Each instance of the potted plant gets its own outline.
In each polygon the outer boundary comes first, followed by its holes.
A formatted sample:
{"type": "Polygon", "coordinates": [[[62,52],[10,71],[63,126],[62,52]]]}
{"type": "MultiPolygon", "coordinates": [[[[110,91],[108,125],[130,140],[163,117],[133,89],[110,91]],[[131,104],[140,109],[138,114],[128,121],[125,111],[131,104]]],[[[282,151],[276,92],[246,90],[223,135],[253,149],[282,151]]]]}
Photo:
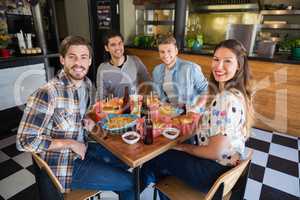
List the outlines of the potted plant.
{"type": "Polygon", "coordinates": [[[300,39],[296,39],[294,42],[294,44],[292,48],[292,55],[293,59],[298,60],[300,60],[300,39]]]}
{"type": "Polygon", "coordinates": [[[0,34],[0,56],[5,58],[10,57],[10,53],[9,49],[7,49],[8,44],[10,43],[10,39],[11,39],[9,35],[5,34],[0,34]]]}
{"type": "Polygon", "coordinates": [[[0,49],[4,49],[7,48],[8,44],[9,44],[10,40],[11,39],[9,35],[5,34],[0,34],[0,49]]]}

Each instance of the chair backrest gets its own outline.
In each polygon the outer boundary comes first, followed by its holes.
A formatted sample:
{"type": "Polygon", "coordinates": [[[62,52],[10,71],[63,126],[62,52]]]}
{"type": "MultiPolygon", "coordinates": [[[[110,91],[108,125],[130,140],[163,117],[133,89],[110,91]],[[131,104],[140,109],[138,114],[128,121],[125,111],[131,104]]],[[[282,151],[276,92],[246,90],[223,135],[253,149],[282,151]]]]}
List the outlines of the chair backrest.
{"type": "Polygon", "coordinates": [[[41,170],[44,169],[57,189],[62,193],[66,192],[65,191],[65,189],[64,189],[59,181],[52,171],[47,163],[35,153],[32,153],[32,157],[38,166],[41,170]]]}
{"type": "Polygon", "coordinates": [[[206,195],[205,200],[211,200],[214,196],[219,187],[220,187],[222,183],[224,187],[223,190],[223,197],[227,195],[232,189],[235,185],[236,183],[247,167],[249,165],[252,158],[253,151],[254,150],[250,149],[246,159],[241,161],[238,165],[221,175],[215,182],[206,195]]]}

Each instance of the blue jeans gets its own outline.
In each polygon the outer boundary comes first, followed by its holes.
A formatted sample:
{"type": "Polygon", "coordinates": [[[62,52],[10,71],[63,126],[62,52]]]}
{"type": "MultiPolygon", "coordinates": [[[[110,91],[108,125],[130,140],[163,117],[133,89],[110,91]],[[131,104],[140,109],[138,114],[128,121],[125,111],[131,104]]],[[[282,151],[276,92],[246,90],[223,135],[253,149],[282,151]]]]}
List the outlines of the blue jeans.
{"type": "Polygon", "coordinates": [[[78,159],[74,160],[74,166],[72,178],[71,189],[81,189],[104,190],[111,190],[116,192],[119,194],[120,200],[134,200],[134,180],[133,175],[129,172],[127,170],[129,167],[113,155],[107,150],[99,144],[93,143],[89,143],[86,155],[84,160],[78,159]]]}
{"type": "MultiPolygon", "coordinates": [[[[143,166],[141,170],[141,174],[142,190],[149,184],[152,182],[155,183],[165,176],[174,176],[178,178],[187,184],[198,190],[202,192],[208,192],[208,191],[215,181],[221,174],[230,169],[231,167],[223,166],[212,160],[205,159],[190,155],[184,152],[179,151],[175,150],[169,150],[169,151],[148,162],[143,166]]],[[[160,199],[162,200],[169,199],[159,191],[160,199]]]]}

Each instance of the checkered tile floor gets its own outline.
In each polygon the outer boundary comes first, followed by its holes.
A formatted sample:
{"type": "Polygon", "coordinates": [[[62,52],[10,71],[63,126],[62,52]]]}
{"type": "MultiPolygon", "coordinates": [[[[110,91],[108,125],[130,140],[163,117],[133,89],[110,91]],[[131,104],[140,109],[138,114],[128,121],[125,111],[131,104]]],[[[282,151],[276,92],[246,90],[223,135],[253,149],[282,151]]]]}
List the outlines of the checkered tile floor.
{"type": "MultiPolygon", "coordinates": [[[[254,153],[244,199],[249,200],[299,200],[300,194],[300,183],[299,179],[300,173],[300,138],[292,137],[277,133],[272,133],[256,129],[253,129],[253,134],[246,146],[254,149],[254,153]]],[[[32,162],[29,154],[17,151],[15,147],[15,130],[4,133],[0,133],[0,199],[19,200],[28,199],[33,200],[37,199],[37,189],[35,183],[35,179],[32,173],[32,162]]],[[[142,195],[142,200],[148,200],[152,199],[151,191],[148,191],[142,195]]],[[[115,199],[109,195],[106,199],[115,199]]]]}

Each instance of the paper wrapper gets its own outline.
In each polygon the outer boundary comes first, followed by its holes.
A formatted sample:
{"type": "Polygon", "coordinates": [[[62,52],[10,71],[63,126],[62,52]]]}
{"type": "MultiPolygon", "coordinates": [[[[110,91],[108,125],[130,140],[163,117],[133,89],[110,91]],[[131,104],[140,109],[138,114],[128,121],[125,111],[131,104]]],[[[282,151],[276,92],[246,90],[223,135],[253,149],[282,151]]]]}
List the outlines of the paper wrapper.
{"type": "Polygon", "coordinates": [[[189,113],[188,115],[178,116],[180,117],[173,118],[171,123],[172,125],[172,127],[179,129],[183,135],[187,134],[196,129],[198,124],[201,117],[201,115],[196,113],[189,113]],[[189,120],[184,120],[184,118],[190,119],[190,123],[189,120]]]}

